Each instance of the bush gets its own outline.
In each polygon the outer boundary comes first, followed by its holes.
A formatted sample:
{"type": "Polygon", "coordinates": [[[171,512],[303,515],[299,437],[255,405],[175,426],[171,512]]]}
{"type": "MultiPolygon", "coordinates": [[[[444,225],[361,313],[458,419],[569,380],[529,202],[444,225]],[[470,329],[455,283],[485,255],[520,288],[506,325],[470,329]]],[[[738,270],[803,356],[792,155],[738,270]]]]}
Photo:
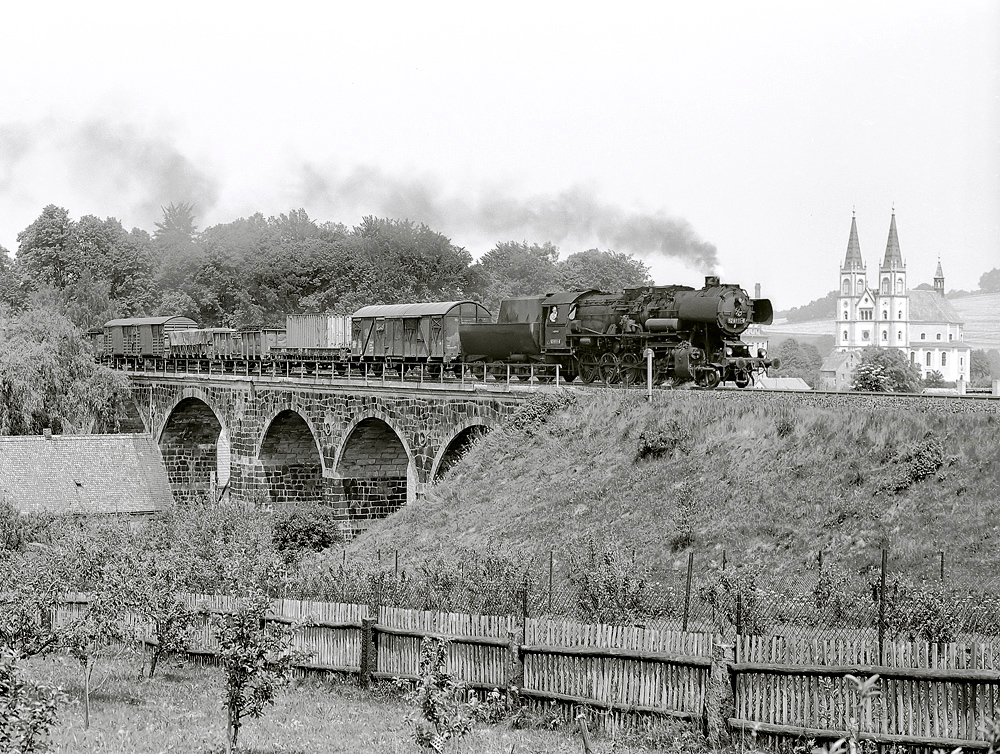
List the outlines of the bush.
{"type": "MultiPolygon", "coordinates": [[[[931,584],[925,581],[915,584],[903,577],[895,577],[886,588],[885,626],[888,636],[903,637],[910,641],[921,639],[933,643],[947,643],[955,641],[962,624],[958,599],[938,584],[931,584]]],[[[877,594],[877,585],[873,585],[873,593],[877,594]]]]}
{"type": "Polygon", "coordinates": [[[32,684],[25,680],[14,656],[3,649],[0,653],[0,751],[24,754],[48,750],[47,733],[56,721],[57,707],[63,697],[59,690],[45,686],[32,684]]]}
{"type": "Polygon", "coordinates": [[[765,607],[769,597],[759,588],[760,568],[759,564],[748,564],[741,566],[718,571],[711,575],[698,589],[698,595],[703,601],[712,606],[716,622],[721,632],[725,634],[730,628],[742,635],[764,635],[770,626],[771,620],[765,607]]]}
{"type": "Polygon", "coordinates": [[[591,541],[585,559],[571,564],[570,580],[576,589],[576,599],[579,618],[584,621],[620,625],[629,625],[652,618],[664,616],[674,612],[673,596],[651,580],[649,569],[638,564],[634,554],[627,556],[620,550],[607,544],[598,545],[591,541]]]}
{"type": "Polygon", "coordinates": [[[944,445],[936,438],[929,436],[922,441],[898,454],[883,486],[887,490],[893,492],[900,492],[913,484],[937,473],[946,460],[944,445]]]}
{"type": "Polygon", "coordinates": [[[649,458],[658,458],[671,454],[676,450],[686,454],[691,450],[693,436],[690,427],[674,419],[670,419],[664,428],[649,428],[641,432],[638,439],[635,462],[649,458]]]}
{"type": "Polygon", "coordinates": [[[339,527],[332,510],[327,506],[316,504],[299,504],[278,514],[275,519],[272,538],[275,549],[289,562],[304,552],[319,552],[343,541],[343,534],[339,527]]]}

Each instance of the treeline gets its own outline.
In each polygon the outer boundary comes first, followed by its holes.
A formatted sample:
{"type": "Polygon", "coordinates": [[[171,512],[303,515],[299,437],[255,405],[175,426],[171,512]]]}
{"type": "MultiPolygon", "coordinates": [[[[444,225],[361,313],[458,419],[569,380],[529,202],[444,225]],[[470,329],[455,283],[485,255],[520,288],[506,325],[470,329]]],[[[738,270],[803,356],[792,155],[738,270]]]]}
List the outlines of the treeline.
{"type": "Polygon", "coordinates": [[[366,217],[356,226],[312,220],[302,209],[268,218],[260,213],[199,231],[191,204],[168,205],[152,233],[136,228],[127,232],[118,219],[87,216],[74,220],[66,208],[47,205],[38,218],[19,234],[16,260],[0,252],[0,305],[13,314],[32,308],[55,308],[81,328],[95,327],[114,317],[177,314],[188,316],[205,326],[248,328],[283,325],[285,313],[320,311],[350,313],[364,305],[473,298],[495,311],[501,298],[568,288],[614,290],[652,282],[646,264],[626,254],[589,248],[560,259],[558,248],[548,242],[502,241],[477,260],[439,231],[406,220],[366,217]]]}

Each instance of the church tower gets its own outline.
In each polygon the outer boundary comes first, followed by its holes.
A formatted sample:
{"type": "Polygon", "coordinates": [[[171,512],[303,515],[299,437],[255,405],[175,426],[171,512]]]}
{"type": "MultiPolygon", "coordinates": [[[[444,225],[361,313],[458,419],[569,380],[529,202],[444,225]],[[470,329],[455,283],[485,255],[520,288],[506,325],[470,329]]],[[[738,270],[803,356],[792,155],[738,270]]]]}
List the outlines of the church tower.
{"type": "Polygon", "coordinates": [[[941,264],[940,257],[938,259],[937,266],[934,278],[934,289],[940,296],[944,297],[945,295],[944,276],[941,264]]]}
{"type": "Polygon", "coordinates": [[[893,209],[885,254],[879,269],[878,308],[878,345],[882,347],[904,347],[907,343],[907,323],[909,319],[905,264],[901,255],[895,219],[895,214],[893,209]]]}
{"type": "Polygon", "coordinates": [[[842,348],[853,345],[857,339],[858,321],[858,304],[866,291],[866,269],[861,253],[856,222],[856,215],[852,212],[852,221],[846,255],[840,270],[840,285],[837,306],[837,330],[835,334],[837,347],[842,348]]]}

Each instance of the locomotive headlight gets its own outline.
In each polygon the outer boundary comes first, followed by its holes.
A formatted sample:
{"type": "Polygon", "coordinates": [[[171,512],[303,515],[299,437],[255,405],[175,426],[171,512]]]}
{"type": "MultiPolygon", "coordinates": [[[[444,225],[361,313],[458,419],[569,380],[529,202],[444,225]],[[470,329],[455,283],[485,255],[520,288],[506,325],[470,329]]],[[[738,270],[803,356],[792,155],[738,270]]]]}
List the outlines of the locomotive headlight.
{"type": "Polygon", "coordinates": [[[757,352],[757,357],[761,359],[762,359],[766,358],[767,353],[765,348],[759,348],[757,352]]]}
{"type": "Polygon", "coordinates": [[[731,357],[733,355],[733,351],[732,347],[727,346],[725,349],[725,354],[727,357],[731,357]]]}

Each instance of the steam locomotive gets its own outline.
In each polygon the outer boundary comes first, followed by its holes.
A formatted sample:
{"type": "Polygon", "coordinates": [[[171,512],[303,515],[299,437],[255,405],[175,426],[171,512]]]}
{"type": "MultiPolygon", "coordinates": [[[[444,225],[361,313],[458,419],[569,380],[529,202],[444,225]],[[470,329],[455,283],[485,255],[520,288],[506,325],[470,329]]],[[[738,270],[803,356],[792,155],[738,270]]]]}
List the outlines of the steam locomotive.
{"type": "Polygon", "coordinates": [[[708,276],[701,290],[685,286],[646,286],[612,294],[593,290],[504,299],[495,322],[490,312],[476,302],[464,301],[366,306],[351,315],[288,315],[288,329],[238,331],[225,328],[200,329],[184,316],[115,320],[104,325],[103,357],[119,366],[136,367],[138,362],[185,361],[222,362],[221,372],[275,374],[293,364],[296,374],[325,372],[346,375],[392,370],[401,376],[414,371],[437,379],[449,372],[457,376],[552,379],[557,372],[561,380],[630,385],[646,381],[647,358],[651,358],[655,383],[691,383],[710,390],[725,380],[743,388],[753,383],[753,375],[778,364],[762,351],[754,353],[740,337],[751,324],[770,324],[773,310],[768,299],[753,299],[738,285],[721,283],[717,276],[708,276]]]}

